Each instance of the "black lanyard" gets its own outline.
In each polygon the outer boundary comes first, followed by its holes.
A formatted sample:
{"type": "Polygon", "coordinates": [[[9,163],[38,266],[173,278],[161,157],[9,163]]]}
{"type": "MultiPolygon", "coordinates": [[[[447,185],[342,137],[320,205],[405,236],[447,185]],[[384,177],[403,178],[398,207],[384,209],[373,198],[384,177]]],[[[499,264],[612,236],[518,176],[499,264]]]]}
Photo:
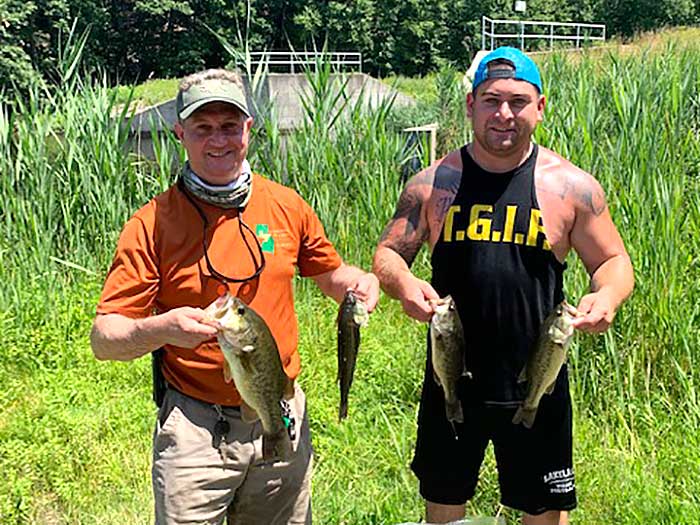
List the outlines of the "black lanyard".
{"type": "Polygon", "coordinates": [[[207,234],[209,223],[203,211],[186,189],[181,177],[177,183],[178,189],[182,192],[198,213],[203,222],[203,236],[202,240],[204,256],[207,267],[212,276],[224,284],[233,283],[244,283],[256,279],[261,273],[265,267],[265,259],[261,245],[255,233],[243,220],[242,216],[243,208],[236,209],[239,225],[239,231],[253,262],[255,270],[251,276],[243,278],[236,278],[227,276],[219,272],[214,268],[208,255],[207,234]],[[244,229],[248,231],[253,237],[257,246],[259,259],[256,257],[250,244],[247,239],[244,229]]]}

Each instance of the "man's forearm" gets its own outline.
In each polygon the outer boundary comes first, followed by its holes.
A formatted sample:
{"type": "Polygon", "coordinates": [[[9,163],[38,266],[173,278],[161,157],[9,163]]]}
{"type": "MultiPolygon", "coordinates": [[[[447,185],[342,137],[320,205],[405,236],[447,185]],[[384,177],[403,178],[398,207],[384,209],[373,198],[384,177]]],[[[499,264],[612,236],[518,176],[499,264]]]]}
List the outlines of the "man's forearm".
{"type": "Polygon", "coordinates": [[[128,361],[142,356],[155,350],[165,344],[158,328],[158,317],[153,317],[141,319],[133,319],[117,314],[98,315],[95,321],[90,336],[90,340],[94,355],[100,360],[107,360],[128,361]]]}
{"type": "Polygon", "coordinates": [[[379,246],[376,251],[373,262],[373,272],[378,278],[383,291],[392,298],[400,299],[402,295],[401,292],[402,288],[401,279],[407,275],[411,275],[410,268],[404,259],[394,250],[385,246],[379,246]]]}
{"type": "Polygon", "coordinates": [[[592,292],[604,292],[608,294],[613,302],[615,310],[628,298],[632,291],[634,286],[634,280],[633,269],[629,258],[626,254],[615,256],[607,260],[598,268],[594,272],[591,276],[591,283],[590,288],[592,292]]]}
{"type": "Polygon", "coordinates": [[[336,302],[341,303],[345,295],[346,290],[354,284],[366,272],[359,268],[344,263],[335,270],[314,277],[315,281],[323,293],[327,296],[333,298],[336,302]]]}

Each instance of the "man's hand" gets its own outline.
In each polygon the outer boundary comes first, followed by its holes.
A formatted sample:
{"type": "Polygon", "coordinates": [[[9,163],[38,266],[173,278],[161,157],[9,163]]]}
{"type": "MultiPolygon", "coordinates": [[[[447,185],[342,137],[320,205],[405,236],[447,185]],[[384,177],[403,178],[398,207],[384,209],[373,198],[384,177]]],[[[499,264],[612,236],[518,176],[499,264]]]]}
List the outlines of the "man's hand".
{"type": "Polygon", "coordinates": [[[204,310],[198,308],[188,307],[181,307],[168,311],[160,316],[161,328],[165,342],[172,345],[184,348],[195,348],[205,341],[217,335],[218,327],[216,322],[206,320],[204,310]]]}
{"type": "Polygon", "coordinates": [[[588,333],[601,333],[607,330],[611,324],[615,316],[616,311],[613,302],[607,294],[600,292],[590,293],[582,297],[577,308],[583,315],[575,319],[572,324],[575,328],[588,333]]]}
{"type": "Polygon", "coordinates": [[[137,358],[165,345],[169,344],[185,348],[194,348],[203,342],[215,336],[218,328],[214,322],[206,321],[203,309],[189,307],[180,307],[158,315],[140,319],[134,319],[118,314],[108,314],[98,315],[94,321],[90,339],[94,354],[99,360],[113,360],[126,361],[137,358]]]}
{"type": "Polygon", "coordinates": [[[353,291],[358,298],[364,302],[367,307],[368,312],[372,312],[374,310],[379,299],[379,294],[380,290],[379,281],[376,275],[372,273],[365,273],[356,279],[356,281],[347,289],[353,291]]]}
{"type": "Polygon", "coordinates": [[[402,280],[401,292],[399,296],[403,309],[407,315],[421,322],[426,322],[430,321],[434,311],[429,301],[441,298],[429,283],[417,278],[411,274],[406,274],[402,280]]]}

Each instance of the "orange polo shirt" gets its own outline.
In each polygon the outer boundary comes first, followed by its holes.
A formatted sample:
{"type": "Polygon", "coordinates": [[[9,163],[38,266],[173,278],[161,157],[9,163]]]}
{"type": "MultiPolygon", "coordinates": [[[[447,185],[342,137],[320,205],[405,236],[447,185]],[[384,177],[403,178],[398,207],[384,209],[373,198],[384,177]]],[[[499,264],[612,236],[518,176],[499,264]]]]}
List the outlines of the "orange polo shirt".
{"type": "MultiPolygon", "coordinates": [[[[137,211],[123,228],[97,309],[98,314],[116,313],[132,318],[141,318],[183,306],[204,308],[217,298],[220,283],[209,271],[204,257],[202,244],[203,224],[198,212],[177,187],[173,186],[137,211]]],[[[340,267],[342,260],[326,236],[320,221],[309,205],[293,190],[254,174],[251,197],[241,217],[256,235],[263,248],[265,268],[257,279],[246,284],[228,284],[229,292],[239,296],[265,319],[277,343],[286,374],[293,379],[299,374],[301,365],[297,348],[298,332],[293,293],[293,277],[297,268],[301,276],[314,276],[340,267]]],[[[240,405],[240,396],[235,388],[223,378],[223,357],[216,340],[211,339],[193,350],[167,345],[163,361],[163,372],[167,381],[178,390],[197,399],[224,405],[240,405]]],[[[255,270],[253,260],[240,232],[238,211],[222,209],[197,201],[209,222],[207,233],[209,258],[216,271],[229,277],[240,278],[251,276],[255,270]]],[[[244,234],[256,259],[258,251],[253,234],[244,229],[244,234]]]]}

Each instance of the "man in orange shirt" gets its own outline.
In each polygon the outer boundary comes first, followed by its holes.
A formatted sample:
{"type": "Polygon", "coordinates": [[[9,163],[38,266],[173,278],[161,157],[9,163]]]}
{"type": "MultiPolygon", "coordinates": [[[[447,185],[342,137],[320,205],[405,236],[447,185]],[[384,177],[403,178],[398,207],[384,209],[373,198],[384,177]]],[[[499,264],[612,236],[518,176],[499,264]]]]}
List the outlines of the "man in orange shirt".
{"type": "Polygon", "coordinates": [[[203,309],[226,290],[242,299],[263,317],[276,340],[286,375],[295,380],[300,370],[292,280],[296,270],[315,281],[323,293],[340,302],[347,289],[354,289],[372,312],[380,294],[375,275],[345,264],[327,238],[316,214],[296,192],[251,172],[246,156],[253,121],[239,76],[224,70],[207,70],[184,78],[178,91],[176,132],[189,158],[176,184],[137,211],[124,226],[98,307],[91,336],[92,347],[97,359],[129,361],[164,347],[160,369],[167,384],[154,434],[152,474],[157,524],[196,523],[221,523],[228,514],[228,523],[245,524],[311,523],[310,486],[312,455],[303,391],[297,386],[289,408],[299,427],[293,440],[293,458],[268,464],[261,462],[261,425],[241,421],[239,393],[223,377],[223,356],[215,340],[216,328],[205,321],[203,309]]]}

